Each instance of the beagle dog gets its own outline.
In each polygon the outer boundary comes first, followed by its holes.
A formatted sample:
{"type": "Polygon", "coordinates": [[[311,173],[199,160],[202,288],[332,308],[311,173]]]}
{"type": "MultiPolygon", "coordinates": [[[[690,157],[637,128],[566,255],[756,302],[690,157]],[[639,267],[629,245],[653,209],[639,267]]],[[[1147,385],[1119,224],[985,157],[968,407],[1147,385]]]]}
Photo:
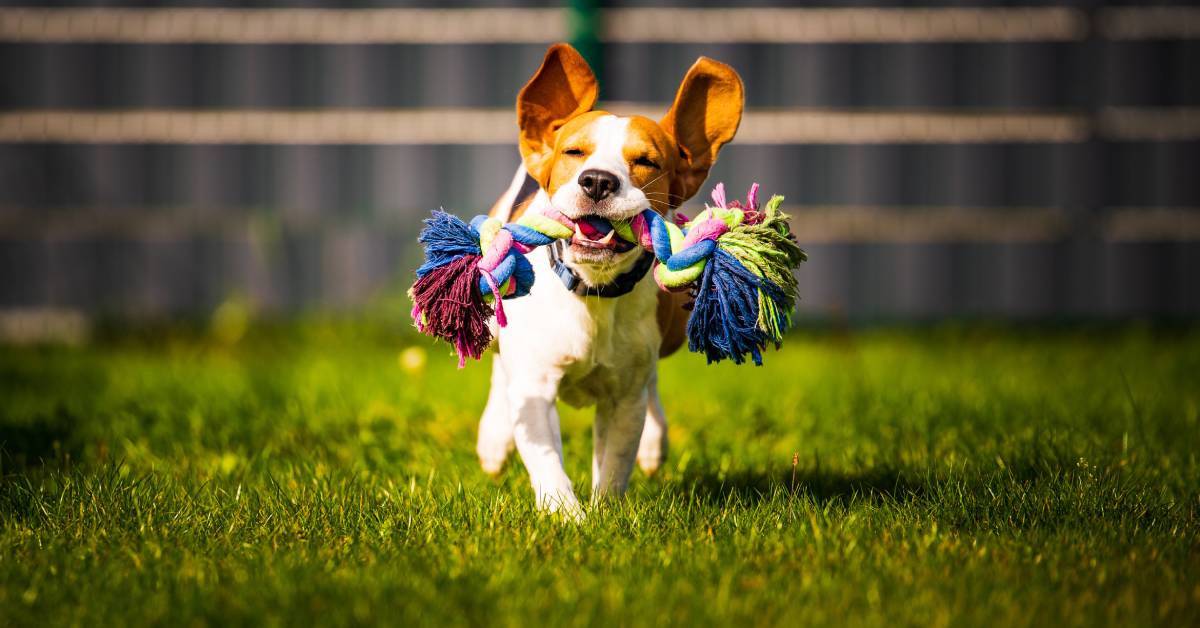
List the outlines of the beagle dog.
{"type": "Polygon", "coordinates": [[[539,509],[580,516],[579,502],[564,468],[557,399],[576,407],[594,405],[592,476],[592,501],[623,495],[635,461],[648,473],[654,473],[667,455],[667,424],[657,388],[657,362],[683,344],[688,296],[661,292],[650,274],[654,256],[616,237],[609,221],[631,218],[648,207],[671,219],[675,208],[698,192],[723,145],[733,139],[741,119],[744,97],[741,79],[731,67],[702,56],[688,71],[668,112],[659,122],[640,116],[623,117],[593,110],[599,90],[591,68],[575,49],[562,43],[550,46],[539,70],[518,94],[517,113],[522,164],[508,190],[490,211],[504,222],[552,206],[581,226],[569,243],[537,248],[529,257],[537,277],[529,296],[505,302],[508,325],[497,330],[498,351],[494,354],[489,398],[480,422],[477,450],[484,471],[498,473],[514,444],[530,476],[539,509]]]}

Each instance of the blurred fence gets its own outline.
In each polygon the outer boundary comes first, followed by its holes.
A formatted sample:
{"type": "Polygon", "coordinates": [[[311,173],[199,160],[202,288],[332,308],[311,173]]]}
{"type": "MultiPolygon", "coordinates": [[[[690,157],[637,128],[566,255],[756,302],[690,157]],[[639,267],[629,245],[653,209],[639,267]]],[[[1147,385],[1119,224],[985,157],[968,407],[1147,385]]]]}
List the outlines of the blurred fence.
{"type": "MultiPolygon", "coordinates": [[[[691,61],[703,53],[734,65],[746,81],[749,108],[737,141],[725,151],[711,179],[740,187],[755,181],[786,195],[811,261],[801,270],[802,311],[813,316],[932,318],[947,316],[1193,316],[1200,312],[1200,9],[1187,6],[1110,6],[1087,1],[1016,9],[985,2],[942,3],[933,9],[848,3],[794,10],[765,3],[703,10],[636,2],[607,5],[599,12],[603,95],[612,111],[662,114],[691,61]]],[[[203,313],[235,294],[268,311],[357,306],[404,281],[421,216],[440,205],[466,216],[488,207],[510,179],[518,161],[512,102],[549,43],[571,37],[568,11],[553,6],[425,8],[359,8],[331,2],[272,9],[190,5],[23,8],[0,4],[0,308],[44,307],[135,316],[203,313]]]]}

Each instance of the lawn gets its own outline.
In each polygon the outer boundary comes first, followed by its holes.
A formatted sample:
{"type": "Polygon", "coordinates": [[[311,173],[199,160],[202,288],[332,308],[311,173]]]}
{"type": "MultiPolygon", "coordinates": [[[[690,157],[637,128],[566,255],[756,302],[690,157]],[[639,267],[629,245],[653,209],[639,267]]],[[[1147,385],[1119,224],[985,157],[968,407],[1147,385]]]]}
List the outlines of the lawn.
{"type": "MultiPolygon", "coordinates": [[[[652,479],[636,471],[627,500],[592,509],[578,525],[536,514],[524,470],[513,460],[497,480],[483,475],[474,458],[474,426],[486,393],[487,363],[458,370],[447,352],[394,326],[361,321],[308,320],[210,332],[207,328],[105,331],[84,347],[0,347],[0,623],[8,625],[289,624],[660,625],[788,624],[793,625],[1196,625],[1200,618],[1200,330],[1141,327],[1027,329],[970,325],[929,329],[800,330],[762,367],[706,366],[696,355],[675,356],[662,364],[661,387],[671,420],[671,459],[652,479]]],[[[590,423],[585,411],[566,411],[562,430],[569,471],[581,492],[589,485],[590,423]]]]}

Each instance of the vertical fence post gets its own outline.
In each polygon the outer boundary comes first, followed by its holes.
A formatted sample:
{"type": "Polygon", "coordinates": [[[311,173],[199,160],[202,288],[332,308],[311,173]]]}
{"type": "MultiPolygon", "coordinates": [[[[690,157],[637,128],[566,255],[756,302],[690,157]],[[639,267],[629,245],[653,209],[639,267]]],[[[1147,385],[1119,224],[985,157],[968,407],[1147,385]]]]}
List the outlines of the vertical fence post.
{"type": "Polygon", "coordinates": [[[569,0],[568,7],[568,23],[570,42],[582,55],[592,68],[597,78],[602,96],[605,80],[603,52],[599,37],[601,25],[600,4],[599,0],[569,0]]]}

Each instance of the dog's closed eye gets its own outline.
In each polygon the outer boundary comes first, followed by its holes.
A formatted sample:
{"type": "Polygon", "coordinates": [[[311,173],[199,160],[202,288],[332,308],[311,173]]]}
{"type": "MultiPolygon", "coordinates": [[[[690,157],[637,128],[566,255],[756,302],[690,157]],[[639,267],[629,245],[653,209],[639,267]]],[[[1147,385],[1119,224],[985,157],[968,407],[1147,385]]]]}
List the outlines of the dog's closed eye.
{"type": "Polygon", "coordinates": [[[655,162],[648,157],[644,156],[637,158],[634,162],[635,165],[647,167],[655,169],[659,169],[660,168],[659,164],[655,162]]]}
{"type": "Polygon", "coordinates": [[[573,156],[580,156],[584,155],[584,151],[579,148],[569,148],[565,150],[564,149],[563,154],[573,156]]]}

